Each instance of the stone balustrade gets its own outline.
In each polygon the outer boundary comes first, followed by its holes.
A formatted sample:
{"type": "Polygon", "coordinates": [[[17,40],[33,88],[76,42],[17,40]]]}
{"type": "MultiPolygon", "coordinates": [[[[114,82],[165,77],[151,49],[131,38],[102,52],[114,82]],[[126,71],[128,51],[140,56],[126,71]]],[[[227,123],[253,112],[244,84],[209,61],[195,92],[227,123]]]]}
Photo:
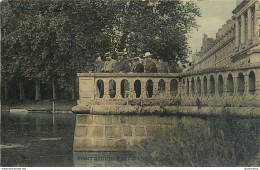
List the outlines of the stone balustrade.
{"type": "Polygon", "coordinates": [[[172,73],[171,74],[163,73],[78,73],[79,81],[79,98],[78,105],[115,105],[151,105],[160,104],[164,103],[170,105],[180,99],[180,92],[179,88],[180,74],[176,74],[172,73]]]}
{"type": "Polygon", "coordinates": [[[260,72],[259,63],[257,64],[248,64],[248,66],[240,67],[239,66],[231,68],[223,68],[210,71],[196,72],[184,75],[181,79],[182,84],[181,103],[182,105],[186,105],[215,106],[224,107],[222,106],[245,107],[260,107],[260,82],[259,84],[260,76],[259,78],[260,72]]]}
{"type": "Polygon", "coordinates": [[[79,94],[78,107],[83,106],[93,106],[92,109],[99,110],[100,113],[102,109],[94,106],[104,106],[105,110],[104,113],[112,108],[113,105],[122,106],[135,112],[138,108],[131,107],[133,106],[157,106],[161,107],[168,106],[216,106],[221,107],[225,106],[238,107],[259,107],[260,99],[260,86],[259,82],[260,78],[260,64],[248,64],[247,66],[225,67],[217,69],[207,70],[200,72],[178,73],[179,74],[171,73],[79,73],[79,94]],[[130,109],[126,106],[131,106],[130,109]]]}

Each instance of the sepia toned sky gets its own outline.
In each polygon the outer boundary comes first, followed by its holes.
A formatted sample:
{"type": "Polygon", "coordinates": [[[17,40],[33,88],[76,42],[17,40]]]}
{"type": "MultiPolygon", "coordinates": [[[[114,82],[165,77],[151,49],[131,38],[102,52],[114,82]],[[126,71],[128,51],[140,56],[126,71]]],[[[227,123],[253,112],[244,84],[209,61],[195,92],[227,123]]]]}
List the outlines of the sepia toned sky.
{"type": "Polygon", "coordinates": [[[199,7],[201,8],[202,12],[202,17],[196,19],[200,27],[198,31],[194,30],[191,35],[191,37],[188,42],[189,42],[189,46],[190,46],[193,53],[197,50],[200,51],[200,50],[202,43],[203,34],[205,33],[210,37],[215,38],[218,30],[219,29],[225,24],[228,19],[231,19],[232,15],[232,11],[235,9],[236,5],[236,0],[201,0],[196,2],[199,7]]]}

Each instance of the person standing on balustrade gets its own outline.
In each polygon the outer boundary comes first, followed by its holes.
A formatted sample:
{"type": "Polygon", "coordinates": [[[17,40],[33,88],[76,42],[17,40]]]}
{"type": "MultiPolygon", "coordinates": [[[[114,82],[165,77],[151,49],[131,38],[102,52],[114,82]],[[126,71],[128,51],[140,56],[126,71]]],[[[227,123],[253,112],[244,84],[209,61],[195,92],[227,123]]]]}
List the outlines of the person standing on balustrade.
{"type": "Polygon", "coordinates": [[[168,73],[168,63],[163,61],[164,60],[160,59],[158,61],[158,72],[161,73],[168,73]]]}
{"type": "Polygon", "coordinates": [[[102,61],[102,59],[99,53],[95,55],[97,58],[95,64],[95,71],[94,69],[95,73],[101,73],[104,68],[105,61],[102,61]]]}
{"type": "Polygon", "coordinates": [[[142,63],[142,59],[139,57],[135,57],[133,63],[133,72],[136,73],[144,73],[144,67],[142,63]]]}
{"type": "MultiPolygon", "coordinates": [[[[116,72],[119,73],[129,73],[130,71],[129,61],[127,60],[126,55],[127,57],[126,53],[122,52],[117,52],[118,59],[118,63],[116,67],[116,72]]],[[[129,85],[128,81],[124,80],[123,79],[121,86],[121,93],[123,98],[127,98],[128,97],[129,89],[129,85]]]]}
{"type": "Polygon", "coordinates": [[[118,59],[118,63],[117,63],[115,71],[118,73],[126,73],[130,72],[130,69],[129,62],[126,57],[126,53],[122,52],[117,52],[118,59]]]}
{"type": "Polygon", "coordinates": [[[145,69],[146,73],[157,73],[157,69],[154,59],[152,58],[153,56],[150,52],[146,52],[144,56],[145,60],[145,69]]]}
{"type": "Polygon", "coordinates": [[[104,65],[104,69],[103,72],[105,72],[110,73],[115,72],[115,68],[116,68],[118,62],[112,58],[112,54],[111,52],[107,52],[106,54],[105,52],[106,61],[104,65]]]}

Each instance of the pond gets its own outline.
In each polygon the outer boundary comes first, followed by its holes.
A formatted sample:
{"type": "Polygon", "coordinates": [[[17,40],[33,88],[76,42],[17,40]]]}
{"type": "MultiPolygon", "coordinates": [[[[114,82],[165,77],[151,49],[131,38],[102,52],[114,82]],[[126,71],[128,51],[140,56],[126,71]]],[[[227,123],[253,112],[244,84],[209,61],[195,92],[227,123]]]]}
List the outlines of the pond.
{"type": "Polygon", "coordinates": [[[54,118],[52,113],[18,113],[2,112],[1,123],[1,166],[22,167],[60,167],[83,166],[144,166],[142,158],[134,158],[130,152],[73,152],[73,143],[75,127],[75,114],[54,114],[54,118]]]}

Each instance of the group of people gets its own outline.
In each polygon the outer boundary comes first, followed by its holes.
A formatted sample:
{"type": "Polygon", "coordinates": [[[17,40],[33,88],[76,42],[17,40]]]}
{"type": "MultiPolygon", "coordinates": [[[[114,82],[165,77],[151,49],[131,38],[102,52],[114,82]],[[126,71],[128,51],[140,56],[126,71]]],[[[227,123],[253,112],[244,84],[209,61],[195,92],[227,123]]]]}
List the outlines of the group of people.
{"type": "Polygon", "coordinates": [[[136,57],[132,60],[130,62],[127,58],[127,54],[124,52],[117,52],[116,55],[115,55],[110,52],[106,52],[105,55],[106,61],[103,61],[101,56],[98,55],[95,64],[95,70],[93,70],[97,73],[103,73],[101,72],[108,73],[127,73],[131,72],[136,73],[168,73],[168,64],[167,62],[163,62],[161,59],[157,60],[156,60],[150,52],[146,52],[144,56],[140,57],[136,57]]]}
{"type": "MultiPolygon", "coordinates": [[[[103,61],[101,56],[98,54],[95,56],[97,57],[94,68],[94,72],[99,73],[130,73],[128,72],[137,73],[165,73],[172,72],[170,68],[169,67],[167,62],[163,62],[162,59],[155,59],[155,58],[150,52],[146,52],[143,57],[136,57],[132,60],[128,60],[126,52],[116,52],[115,54],[110,52],[106,52],[105,55],[106,61],[103,61]]],[[[121,94],[123,98],[128,97],[129,85],[126,81],[124,81],[122,86],[121,87],[121,94]]],[[[109,94],[111,98],[114,98],[116,94],[116,89],[115,82],[113,81],[109,81],[109,94]]],[[[99,93],[99,97],[102,98],[104,94],[104,84],[102,81],[98,81],[97,84],[98,89],[99,93]]],[[[147,96],[151,98],[153,89],[152,91],[153,85],[152,87],[152,82],[148,82],[147,87],[147,96]]],[[[141,88],[140,90],[141,85],[137,86],[135,86],[136,97],[140,96],[141,92],[141,88]]],[[[180,67],[174,67],[174,72],[181,72],[181,69],[175,69],[180,67]]]]}

